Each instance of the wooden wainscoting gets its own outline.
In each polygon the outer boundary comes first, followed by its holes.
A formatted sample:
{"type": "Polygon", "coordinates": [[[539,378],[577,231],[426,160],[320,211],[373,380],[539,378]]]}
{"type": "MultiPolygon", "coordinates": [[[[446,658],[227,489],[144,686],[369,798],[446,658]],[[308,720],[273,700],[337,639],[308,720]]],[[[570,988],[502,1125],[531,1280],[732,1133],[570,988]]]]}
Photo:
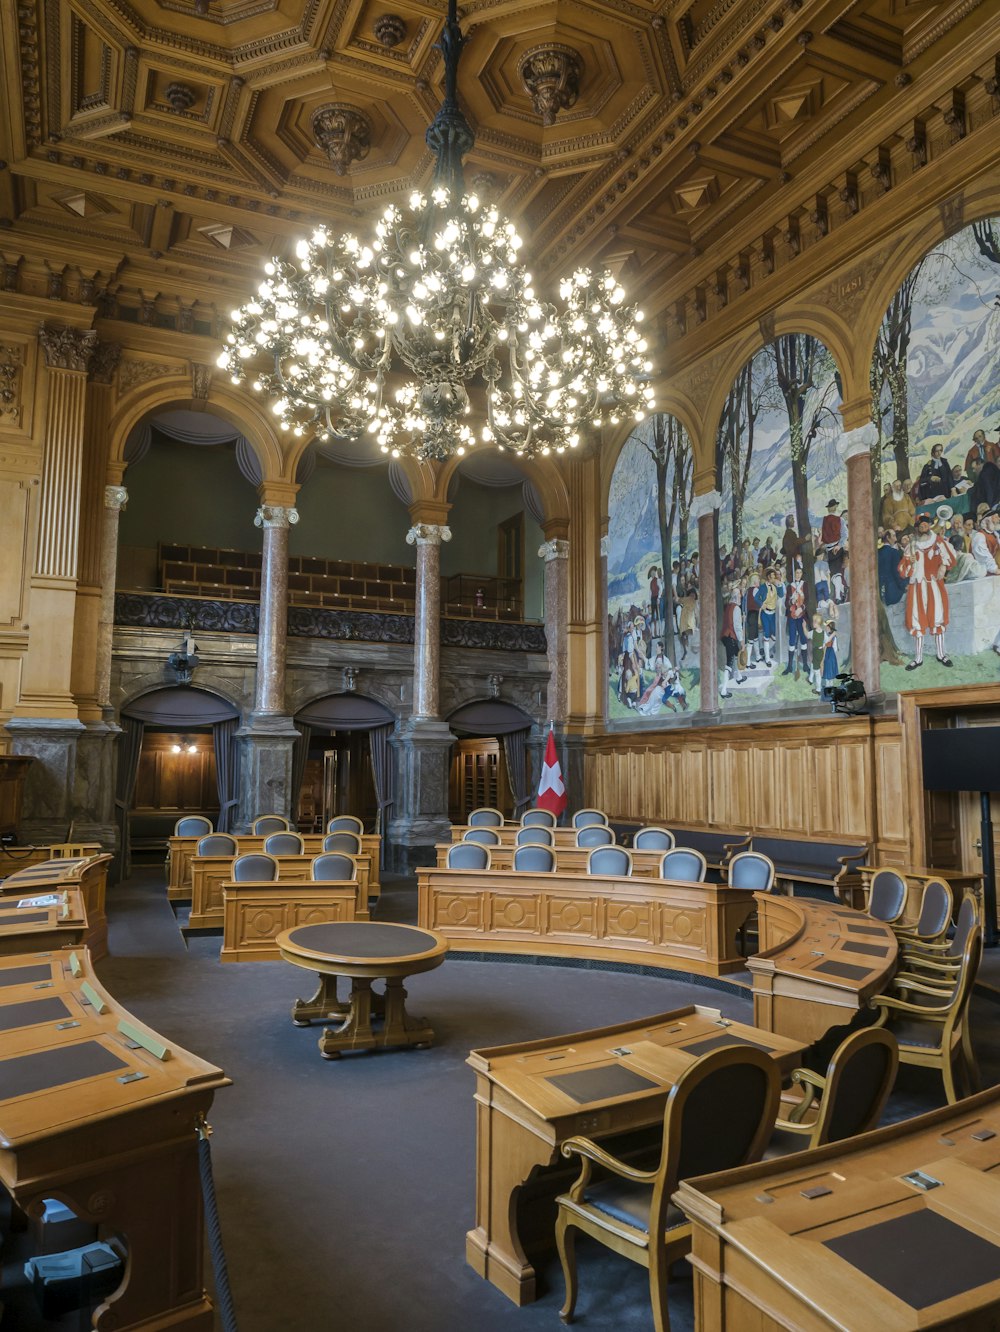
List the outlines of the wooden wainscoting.
{"type": "Polygon", "coordinates": [[[586,743],[584,804],[604,810],[613,819],[663,823],[680,822],[763,832],[800,833],[809,836],[872,841],[882,863],[905,863],[910,855],[910,826],[902,728],[896,717],[862,717],[688,729],[644,735],[634,733],[606,736],[586,743]]]}

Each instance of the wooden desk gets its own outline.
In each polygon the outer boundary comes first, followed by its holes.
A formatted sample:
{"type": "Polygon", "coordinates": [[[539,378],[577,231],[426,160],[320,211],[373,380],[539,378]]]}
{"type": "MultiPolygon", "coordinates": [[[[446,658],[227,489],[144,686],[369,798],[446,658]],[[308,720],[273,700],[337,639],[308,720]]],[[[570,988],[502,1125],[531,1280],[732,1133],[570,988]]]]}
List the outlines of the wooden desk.
{"type": "Polygon", "coordinates": [[[0,1179],[23,1210],[39,1209],[45,1197],[58,1197],[107,1236],[121,1235],[129,1253],[124,1283],[95,1313],[92,1327],[110,1332],[182,1328],[194,1332],[211,1332],[214,1314],[203,1284],[203,1223],[195,1126],[211,1105],[215,1090],[230,1083],[219,1069],[164,1040],[121,1008],[96,980],[85,949],[0,957],[0,1179]]]}
{"type": "MultiPolygon", "coordinates": [[[[233,856],[194,857],[190,861],[192,891],[191,896],[192,905],[187,928],[221,928],[224,924],[224,886],[232,882],[233,856]]],[[[278,863],[278,883],[297,884],[310,880],[313,854],[274,857],[278,863]]],[[[356,881],[352,884],[356,897],[354,916],[359,919],[367,919],[369,914],[370,876],[371,868],[369,855],[351,857],[357,868],[356,881]]]]}
{"type": "MultiPolygon", "coordinates": [[[[552,848],[555,855],[557,873],[586,874],[591,848],[580,848],[570,845],[552,848]]],[[[648,878],[659,878],[663,851],[631,850],[633,877],[648,878]]],[[[505,844],[487,848],[491,854],[491,870],[512,870],[515,846],[512,841],[505,844]]],[[[436,845],[437,859],[437,868],[446,870],[448,852],[453,843],[436,845]]]]}
{"type": "Polygon", "coordinates": [[[517,1204],[520,1190],[537,1172],[558,1162],[560,1143],[577,1133],[595,1138],[661,1123],[667,1095],[682,1071],[710,1047],[748,1041],[770,1049],[784,1074],[796,1067],[804,1045],[724,1018],[718,1010],[698,1005],[654,1016],[639,1023],[624,1023],[577,1034],[471,1051],[468,1062],[476,1072],[477,1133],[476,1226],[466,1236],[466,1261],[519,1306],[535,1300],[535,1271],[525,1252],[518,1225],[517,1204]],[[572,1092],[558,1082],[568,1076],[572,1092]]]}
{"type": "Polygon", "coordinates": [[[753,977],[754,1021],[760,1027],[812,1044],[831,1028],[849,1023],[871,997],[885,989],[896,969],[898,947],[892,928],[850,907],[758,893],[760,952],[745,962],[753,977]]]}
{"type": "Polygon", "coordinates": [[[992,1332],[1000,1323],[1000,1218],[1000,1089],[994,1088],[955,1105],[809,1153],[683,1182],[674,1198],[692,1220],[697,1332],[873,1332],[912,1332],[929,1328],[992,1332]],[[942,1182],[940,1187],[922,1193],[900,1178],[918,1168],[942,1182]],[[810,1199],[803,1192],[821,1189],[823,1193],[810,1199]]]}
{"type": "Polygon", "coordinates": [[[61,888],[55,892],[33,892],[22,898],[0,897],[0,956],[20,953],[26,950],[84,946],[88,932],[88,923],[81,893],[77,888],[61,888]],[[52,897],[58,900],[49,905],[52,897]]]}
{"type": "MultiPolygon", "coordinates": [[[[551,830],[554,834],[554,845],[557,850],[567,848],[576,848],[576,829],[568,827],[558,827],[551,830]]],[[[497,833],[500,838],[500,845],[513,847],[516,843],[516,835],[522,825],[518,823],[511,823],[490,830],[497,833]]],[[[470,825],[452,825],[452,843],[461,842],[466,832],[470,830],[470,825]]]]}
{"type": "MultiPolygon", "coordinates": [[[[167,895],[169,900],[186,900],[192,897],[191,862],[195,857],[200,837],[181,837],[171,836],[168,840],[167,873],[167,895]]],[[[380,896],[380,837],[375,834],[362,834],[361,839],[361,853],[370,857],[368,893],[371,898],[380,896]]],[[[238,854],[263,851],[264,836],[241,835],[236,837],[238,854]]],[[[323,853],[324,834],[303,834],[304,854],[310,857],[323,853]]]]}
{"type": "Polygon", "coordinates": [[[558,873],[536,875],[499,870],[476,871],[418,868],[418,924],[444,933],[456,950],[585,957],[644,965],[667,965],[676,960],[685,970],[715,976],[742,969],[745,964],[736,947],[736,935],[754,906],[752,894],[718,885],[681,883],[667,880],[558,873]]]}
{"type": "Polygon", "coordinates": [[[260,882],[223,882],[222,889],[224,904],[223,941],[220,956],[220,962],[242,962],[279,959],[281,955],[276,941],[280,933],[298,926],[368,918],[367,901],[363,918],[357,916],[358,886],[356,882],[290,882],[286,880],[260,882]]]}
{"type": "Polygon", "coordinates": [[[105,903],[108,868],[112,859],[108,853],[83,857],[53,859],[27,867],[9,875],[0,882],[0,898],[13,896],[22,897],[74,888],[81,894],[87,928],[84,940],[94,960],[99,960],[107,954],[107,924],[105,903]]]}

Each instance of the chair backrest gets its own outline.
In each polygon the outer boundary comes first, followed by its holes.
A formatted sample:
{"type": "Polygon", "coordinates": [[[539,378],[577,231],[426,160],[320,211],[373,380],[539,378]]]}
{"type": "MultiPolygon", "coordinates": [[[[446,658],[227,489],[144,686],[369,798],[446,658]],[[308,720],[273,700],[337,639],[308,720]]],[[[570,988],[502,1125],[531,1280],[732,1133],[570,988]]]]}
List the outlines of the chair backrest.
{"type": "Polygon", "coordinates": [[[327,833],[344,832],[351,832],[360,837],[364,831],[363,821],[359,817],[352,815],[339,815],[329,820],[326,830],[327,833]]]}
{"type": "Polygon", "coordinates": [[[356,862],[347,855],[336,852],[326,852],[312,859],[310,871],[312,881],[354,881],[357,877],[357,869],[356,862]]]}
{"type": "Polygon", "coordinates": [[[271,854],[253,852],[238,856],[234,861],[232,867],[232,877],[234,882],[258,882],[273,881],[278,878],[278,863],[271,854]]]}
{"type": "Polygon", "coordinates": [[[575,838],[577,847],[596,847],[615,844],[614,832],[607,826],[603,824],[596,824],[582,827],[577,829],[575,838]]]}
{"type": "Polygon", "coordinates": [[[471,827],[464,832],[462,840],[466,842],[471,842],[490,847],[500,845],[500,835],[493,827],[471,827]]]}
{"type": "Polygon", "coordinates": [[[554,852],[549,846],[526,844],[515,848],[513,859],[513,869],[520,872],[543,873],[549,873],[554,872],[556,865],[556,858],[554,852]]]}
{"type": "Polygon", "coordinates": [[[353,856],[361,853],[361,840],[359,835],[352,831],[336,831],[328,834],[323,838],[323,852],[337,852],[353,856]]]}
{"type": "Polygon", "coordinates": [[[616,846],[599,846],[590,851],[587,864],[587,874],[604,875],[617,877],[632,876],[632,857],[629,850],[616,846]]]}
{"type": "Polygon", "coordinates": [[[662,1154],[653,1189],[649,1228],[650,1235],[663,1233],[667,1206],[680,1180],[734,1168],[760,1159],[772,1131],[779,1104],[781,1078],[778,1065],[769,1054],[751,1047],[734,1045],[707,1052],[684,1071],[669,1093],[665,1107],[662,1154]]]}
{"type": "Polygon", "coordinates": [[[916,934],[925,939],[936,940],[942,937],[947,929],[951,918],[953,906],[953,895],[950,886],[940,879],[929,879],[924,888],[918,920],[914,928],[916,934]]]}
{"type": "Polygon", "coordinates": [[[297,832],[283,831],[270,834],[265,838],[263,850],[267,853],[274,856],[287,855],[300,855],[304,853],[304,840],[297,832]]]}
{"type": "Polygon", "coordinates": [[[689,847],[677,847],[664,853],[660,865],[660,877],[678,882],[699,883],[705,881],[707,869],[706,860],[702,852],[689,847]]]}
{"type": "Polygon", "coordinates": [[[869,915],[885,923],[892,923],[900,918],[905,906],[907,887],[905,880],[894,870],[883,867],[874,873],[871,879],[867,911],[869,915]]]}
{"type": "Polygon", "coordinates": [[[554,844],[554,834],[552,828],[541,825],[528,825],[518,829],[515,838],[515,845],[519,847],[526,845],[536,845],[550,847],[554,844]]]}
{"type": "Polygon", "coordinates": [[[978,971],[983,949],[983,930],[981,925],[977,923],[969,931],[963,952],[950,1011],[945,1023],[942,1047],[948,1050],[952,1032],[962,1020],[971,998],[973,987],[978,971]]]}
{"type": "Polygon", "coordinates": [[[675,838],[673,833],[668,829],[652,826],[648,826],[638,830],[633,837],[632,845],[635,850],[645,850],[666,851],[672,849],[675,845],[675,838]]]}
{"type": "Polygon", "coordinates": [[[465,870],[485,870],[490,868],[491,859],[490,849],[478,843],[464,841],[450,845],[447,854],[447,868],[465,870]]]}
{"type": "Polygon", "coordinates": [[[899,1062],[896,1038],[886,1028],[870,1027],[852,1033],[835,1050],[825,1074],[826,1083],[809,1146],[814,1147],[852,1137],[877,1127],[886,1101],[893,1087],[899,1062]]]}
{"type": "Polygon", "coordinates": [[[553,829],[557,823],[557,816],[551,811],[537,806],[526,810],[521,816],[521,827],[542,826],[553,829]]]}
{"type": "Polygon", "coordinates": [[[501,827],[504,822],[504,816],[500,810],[490,807],[481,807],[470,812],[467,822],[470,827],[501,827]]]}
{"type": "Polygon", "coordinates": [[[575,812],[572,817],[572,826],[577,829],[597,825],[607,825],[609,817],[601,811],[594,809],[582,809],[575,812]]]}
{"type": "Polygon", "coordinates": [[[236,856],[238,848],[235,838],[227,834],[213,833],[201,838],[198,842],[196,852],[198,856],[236,856]]]}
{"type": "Polygon", "coordinates": [[[949,961],[960,961],[963,954],[968,935],[979,920],[979,908],[978,901],[973,893],[969,892],[963,896],[956,920],[954,934],[950,942],[950,946],[946,955],[949,961]]]}
{"type": "Polygon", "coordinates": [[[176,822],[174,829],[174,836],[193,837],[202,837],[213,832],[213,824],[208,818],[201,816],[184,816],[176,822]]]}
{"type": "Polygon", "coordinates": [[[281,816],[271,814],[258,817],[252,822],[252,831],[254,835],[266,836],[276,832],[289,830],[291,826],[289,820],[281,816]]]}
{"type": "Polygon", "coordinates": [[[753,851],[743,851],[733,856],[728,865],[728,887],[754,892],[770,892],[774,882],[775,870],[773,862],[764,854],[753,851]]]}

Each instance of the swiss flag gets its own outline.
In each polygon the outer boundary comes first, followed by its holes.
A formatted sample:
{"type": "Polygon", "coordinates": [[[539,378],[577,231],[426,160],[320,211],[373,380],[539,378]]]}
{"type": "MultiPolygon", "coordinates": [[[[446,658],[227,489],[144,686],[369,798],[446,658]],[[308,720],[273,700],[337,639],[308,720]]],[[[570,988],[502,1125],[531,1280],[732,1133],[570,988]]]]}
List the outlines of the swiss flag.
{"type": "Polygon", "coordinates": [[[548,810],[558,817],[567,809],[567,798],[553,732],[550,728],[539,784],[536,802],[537,806],[548,810]]]}

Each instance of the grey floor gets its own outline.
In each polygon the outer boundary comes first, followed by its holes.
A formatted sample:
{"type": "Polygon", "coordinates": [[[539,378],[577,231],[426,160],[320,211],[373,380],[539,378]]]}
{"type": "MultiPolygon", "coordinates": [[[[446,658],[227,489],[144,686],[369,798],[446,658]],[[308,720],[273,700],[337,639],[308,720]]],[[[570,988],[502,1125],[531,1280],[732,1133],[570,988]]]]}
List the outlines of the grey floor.
{"type": "MultiPolygon", "coordinates": [[[[221,966],[218,937],[183,938],[165,895],[161,871],[145,870],[112,891],[110,957],[100,965],[101,979],[118,1000],[166,1037],[221,1065],[234,1082],[217,1096],[212,1112],[214,1169],[230,1274],[241,1332],[355,1332],[448,1332],[474,1328],[488,1331],[558,1329],[563,1286],[554,1254],[539,1260],[541,1299],[520,1311],[464,1264],[464,1235],[473,1223],[475,1136],[472,1071],[465,1064],[469,1049],[645,1017],[690,1002],[711,1003],[732,1017],[749,1018],[749,1001],[694,984],[599,970],[449,959],[441,969],[408,981],[411,1010],[430,1019],[438,1037],[432,1049],[359,1054],[328,1063],[318,1056],[316,1030],[294,1028],[289,1019],[290,1004],[308,988],[309,977],[280,962],[221,966]]],[[[595,1332],[652,1328],[644,1271],[582,1240],[579,1327],[595,1332]]],[[[904,1069],[888,1113],[894,1119],[939,1105],[943,1099],[933,1073],[904,1069]]],[[[74,1320],[43,1324],[17,1285],[3,1293],[8,1305],[1,1332],[73,1327],[74,1320]]],[[[994,1050],[1000,1007],[985,1001],[976,1005],[977,1037],[989,1082],[1000,1079],[994,1050]]],[[[411,881],[387,884],[378,919],[412,921],[415,895],[411,881]]],[[[693,1328],[691,1284],[682,1264],[670,1289],[674,1332],[693,1328]]],[[[4,1283],[16,1282],[17,1268],[5,1261],[4,1283]]]]}

